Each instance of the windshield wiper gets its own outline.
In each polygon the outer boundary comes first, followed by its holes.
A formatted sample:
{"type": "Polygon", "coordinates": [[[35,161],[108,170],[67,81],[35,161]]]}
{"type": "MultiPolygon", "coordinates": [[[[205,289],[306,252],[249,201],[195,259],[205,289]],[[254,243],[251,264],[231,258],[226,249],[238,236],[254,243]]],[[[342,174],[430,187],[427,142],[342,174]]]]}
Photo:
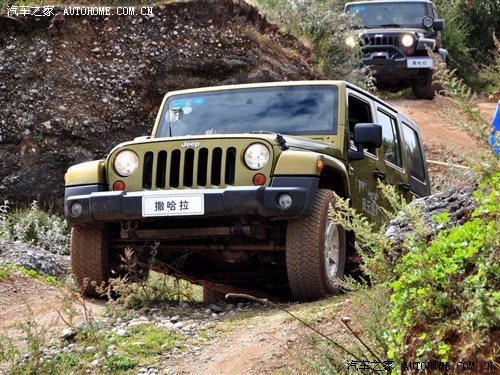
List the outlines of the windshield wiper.
{"type": "Polygon", "coordinates": [[[370,29],[374,27],[363,25],[356,25],[351,27],[353,28],[351,29],[370,29]]]}
{"type": "Polygon", "coordinates": [[[402,26],[403,25],[392,23],[394,24],[383,24],[379,26],[381,27],[397,27],[401,28],[402,26]]]}
{"type": "Polygon", "coordinates": [[[275,132],[264,130],[257,130],[248,132],[250,134],[274,134],[275,132]]]}

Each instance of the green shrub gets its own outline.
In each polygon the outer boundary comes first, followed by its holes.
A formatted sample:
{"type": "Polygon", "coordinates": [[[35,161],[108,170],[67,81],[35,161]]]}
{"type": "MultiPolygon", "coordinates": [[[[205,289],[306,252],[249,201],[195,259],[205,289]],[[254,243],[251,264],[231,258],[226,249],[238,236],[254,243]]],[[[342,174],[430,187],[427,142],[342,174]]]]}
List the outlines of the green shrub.
{"type": "MultiPolygon", "coordinates": [[[[488,355],[494,352],[481,352],[487,345],[489,338],[500,325],[500,266],[498,261],[500,253],[499,223],[500,201],[500,174],[496,160],[496,172],[483,175],[483,181],[475,194],[477,206],[470,219],[462,225],[441,231],[432,237],[428,235],[420,212],[414,203],[400,207],[399,215],[412,229],[396,247],[386,237],[386,224],[375,233],[364,217],[360,216],[349,207],[348,202],[339,198],[336,207],[330,211],[330,216],[349,230],[354,230],[357,235],[358,248],[363,258],[362,268],[370,278],[373,291],[390,297],[386,305],[379,302],[376,308],[369,309],[368,315],[361,320],[367,338],[378,351],[385,350],[385,357],[398,364],[402,361],[455,361],[480,359],[489,360],[488,355]],[[473,345],[466,344],[472,337],[473,345]],[[388,318],[381,318],[386,313],[388,318]]],[[[449,214],[445,213],[434,218],[435,222],[446,229],[449,214]]],[[[381,191],[386,194],[396,192],[392,187],[384,186],[381,191]]],[[[383,298],[373,298],[374,302],[383,300],[383,298]]],[[[493,165],[487,170],[495,170],[493,165]]],[[[492,347],[492,351],[500,349],[492,347]]]]}
{"type": "MultiPolygon", "coordinates": [[[[498,326],[500,322],[500,269],[498,262],[500,243],[498,238],[499,226],[497,215],[500,209],[499,189],[500,173],[488,179],[488,192],[479,190],[476,195],[479,199],[477,208],[473,214],[473,219],[460,226],[439,233],[431,243],[419,242],[417,246],[406,247],[402,261],[394,269],[398,279],[389,284],[393,292],[391,299],[391,317],[393,325],[390,356],[395,359],[399,358],[446,361],[450,359],[452,346],[464,338],[479,332],[483,339],[487,337],[488,331],[498,326]],[[410,334],[418,336],[420,342],[413,345],[413,353],[406,352],[410,334]]],[[[445,224],[448,218],[446,213],[434,219],[439,223],[445,224]]],[[[477,354],[473,351],[466,353],[462,350],[461,355],[471,358],[477,354]]],[[[481,342],[476,342],[477,347],[481,347],[481,342]]]]}
{"type": "Polygon", "coordinates": [[[20,209],[10,212],[7,200],[0,208],[0,239],[2,242],[13,241],[17,241],[41,247],[53,253],[69,255],[69,245],[70,229],[65,220],[57,215],[46,212],[41,209],[35,200],[28,209],[20,209]]]}
{"type": "Polygon", "coordinates": [[[134,282],[130,282],[128,277],[112,279],[110,284],[108,290],[102,290],[102,294],[116,294],[120,296],[114,303],[125,309],[138,309],[146,307],[154,307],[166,302],[181,301],[201,301],[201,292],[199,287],[188,282],[155,272],[150,272],[149,277],[145,280],[134,282]]]}

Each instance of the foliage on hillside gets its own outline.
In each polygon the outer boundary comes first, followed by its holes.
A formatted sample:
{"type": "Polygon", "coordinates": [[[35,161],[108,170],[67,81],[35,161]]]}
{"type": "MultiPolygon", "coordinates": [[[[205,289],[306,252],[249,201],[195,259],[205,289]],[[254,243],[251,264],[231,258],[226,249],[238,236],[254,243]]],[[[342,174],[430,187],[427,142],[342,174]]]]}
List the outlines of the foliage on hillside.
{"type": "Polygon", "coordinates": [[[500,89],[498,81],[498,74],[500,74],[500,66],[498,62],[498,58],[495,54],[495,31],[498,32],[498,25],[500,25],[500,0],[436,0],[434,1],[440,12],[440,17],[446,21],[446,26],[443,32],[443,43],[450,52],[450,68],[457,69],[469,85],[478,90],[498,93],[500,89]],[[489,66],[496,66],[496,83],[494,76],[484,77],[478,74],[489,66]]]}

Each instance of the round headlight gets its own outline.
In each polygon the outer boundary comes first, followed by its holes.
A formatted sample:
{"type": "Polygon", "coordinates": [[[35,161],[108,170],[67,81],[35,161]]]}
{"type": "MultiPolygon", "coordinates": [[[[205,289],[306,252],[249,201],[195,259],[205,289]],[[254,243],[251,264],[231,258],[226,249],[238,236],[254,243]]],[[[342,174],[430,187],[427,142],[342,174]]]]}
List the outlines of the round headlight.
{"type": "Polygon", "coordinates": [[[256,170],[264,168],[267,164],[270,157],[270,153],[268,148],[264,145],[260,143],[254,143],[247,148],[244,154],[244,160],[247,166],[251,169],[256,170]]]}
{"type": "Polygon", "coordinates": [[[408,47],[412,46],[414,42],[414,38],[411,35],[407,34],[405,35],[404,35],[401,41],[403,46],[408,47]]]}
{"type": "Polygon", "coordinates": [[[128,177],[135,173],[139,165],[139,158],[135,152],[129,150],[125,150],[117,154],[114,161],[114,168],[118,174],[124,177],[128,177]]]}

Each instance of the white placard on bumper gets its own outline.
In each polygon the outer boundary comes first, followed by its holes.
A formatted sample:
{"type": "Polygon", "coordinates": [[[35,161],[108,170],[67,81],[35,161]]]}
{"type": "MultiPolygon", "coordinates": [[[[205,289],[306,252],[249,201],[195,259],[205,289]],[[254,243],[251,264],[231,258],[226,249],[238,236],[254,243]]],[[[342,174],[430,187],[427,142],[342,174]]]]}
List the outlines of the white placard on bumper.
{"type": "Polygon", "coordinates": [[[204,198],[203,194],[170,194],[166,195],[145,196],[142,200],[142,216],[147,217],[161,216],[204,215],[204,198]]]}
{"type": "Polygon", "coordinates": [[[409,57],[407,60],[407,67],[410,68],[432,68],[433,64],[433,62],[432,58],[428,57],[409,57]]]}

